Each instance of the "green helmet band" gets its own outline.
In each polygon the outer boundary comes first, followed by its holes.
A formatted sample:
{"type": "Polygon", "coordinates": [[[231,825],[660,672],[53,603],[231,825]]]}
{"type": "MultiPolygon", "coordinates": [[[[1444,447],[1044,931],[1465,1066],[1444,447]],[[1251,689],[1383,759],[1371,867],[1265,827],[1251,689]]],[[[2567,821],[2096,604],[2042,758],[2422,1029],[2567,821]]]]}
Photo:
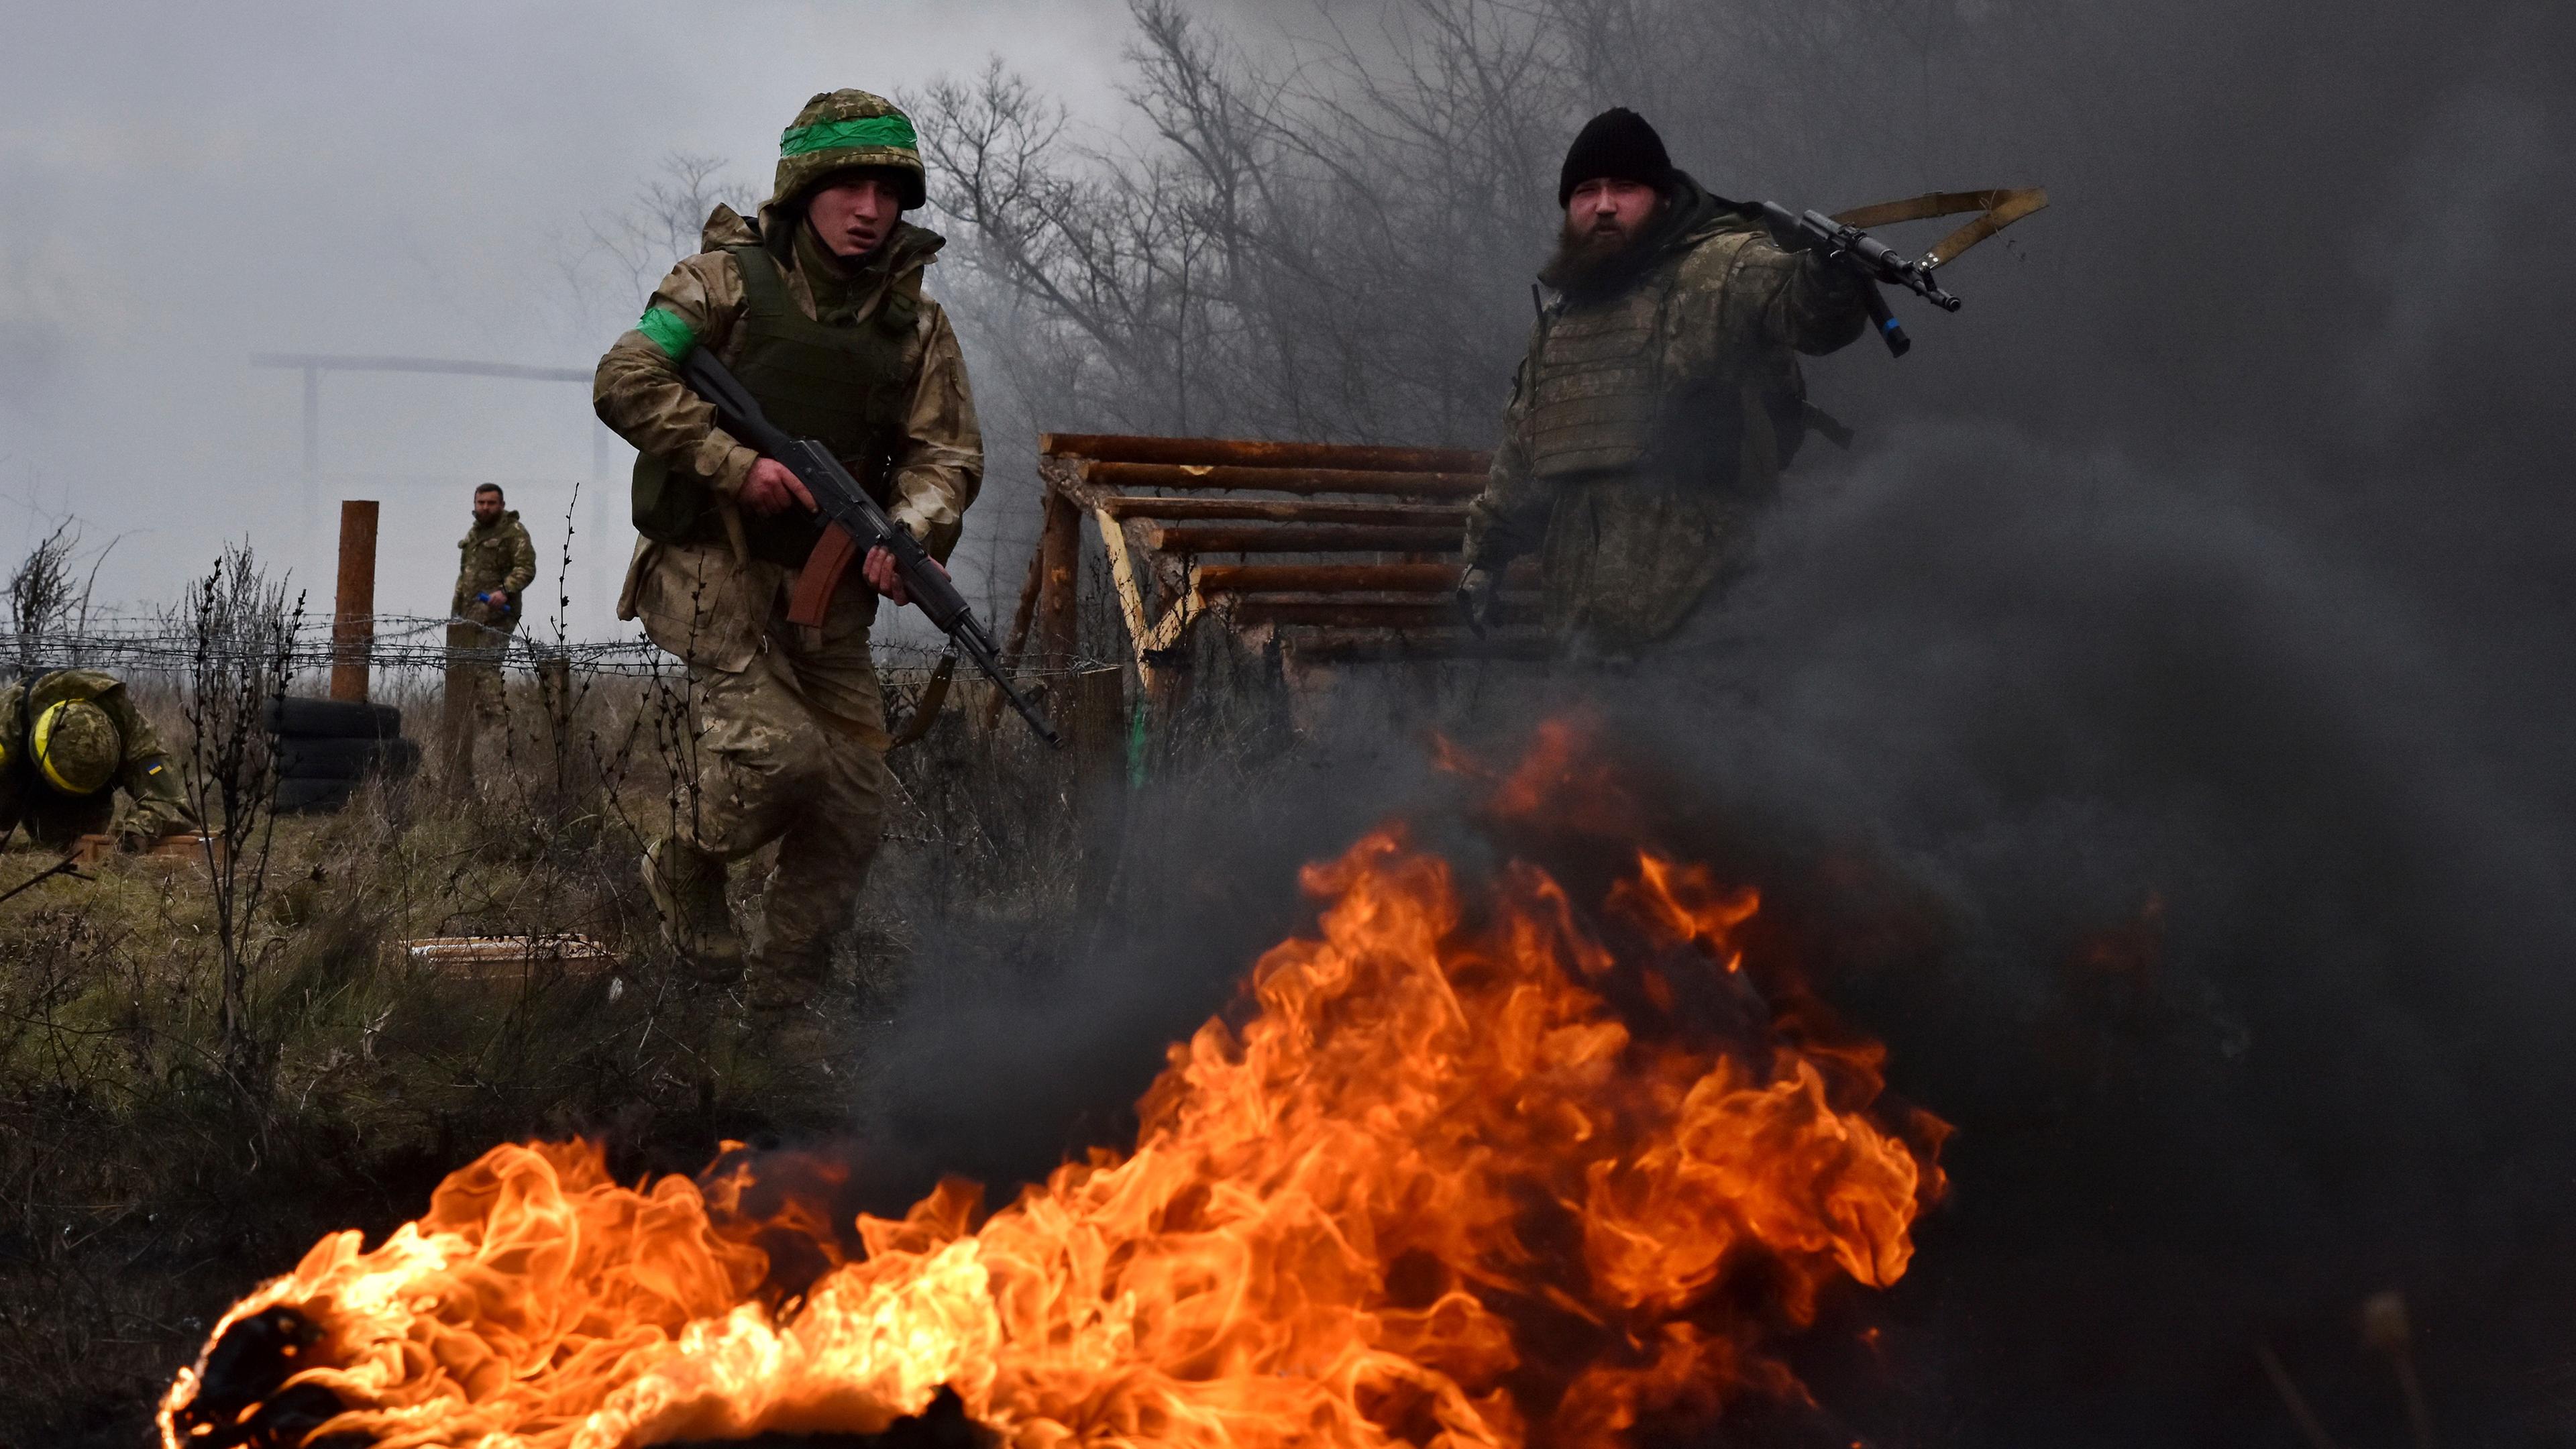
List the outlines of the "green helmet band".
{"type": "Polygon", "coordinates": [[[791,127],[782,134],[780,149],[781,159],[800,156],[820,151],[865,147],[917,150],[917,136],[908,118],[898,113],[791,127]]]}

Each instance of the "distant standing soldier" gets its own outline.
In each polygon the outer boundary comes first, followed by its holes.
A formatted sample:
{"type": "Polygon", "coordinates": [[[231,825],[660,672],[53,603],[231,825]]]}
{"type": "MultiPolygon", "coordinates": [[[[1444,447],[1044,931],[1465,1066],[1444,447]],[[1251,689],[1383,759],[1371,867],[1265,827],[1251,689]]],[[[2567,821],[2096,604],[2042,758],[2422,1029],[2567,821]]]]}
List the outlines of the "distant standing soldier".
{"type": "Polygon", "coordinates": [[[151,724],[134,705],[121,681],[101,671],[67,669],[0,687],[0,836],[22,824],[38,845],[65,846],[84,834],[107,834],[115,821],[117,792],[121,791],[133,802],[116,834],[129,847],[200,828],[181,788],[178,770],[151,724]]]}
{"type": "Polygon", "coordinates": [[[460,565],[451,605],[446,682],[446,721],[455,758],[461,762],[466,754],[468,709],[476,726],[496,721],[503,716],[504,694],[500,660],[522,614],[522,593],[536,575],[533,543],[517,512],[506,508],[503,489],[487,482],[474,491],[472,524],[459,543],[460,565]]]}
{"type": "Polygon", "coordinates": [[[1479,628],[1491,621],[1497,582],[1511,558],[1540,554],[1548,632],[1579,655],[1623,657],[1675,630],[1705,596],[1741,567],[1751,513],[1768,499],[1806,431],[1805,391],[1796,353],[1830,353],[1859,337],[1868,318],[1861,284],[1841,268],[1773,245],[1759,216],[1714,198],[1671,162],[1659,134],[1637,113],[1616,107],[1593,118],[1575,139],[1560,173],[1563,237],[1539,279],[1550,291],[1519,369],[1486,490],[1470,507],[1460,601],[1479,628]]]}
{"type": "Polygon", "coordinates": [[[658,287],[642,320],[601,359],[594,392],[598,416],[638,449],[633,514],[641,537],[620,602],[620,618],[640,618],[656,645],[688,662],[695,697],[694,786],[669,835],[647,849],[644,875],[674,941],[711,980],[748,970],[746,997],[757,1008],[795,1007],[812,997],[879,843],[886,814],[886,723],[867,638],[880,594],[905,602],[890,554],[875,549],[860,565],[868,586],[840,589],[820,630],[790,624],[785,613],[801,567],[821,533],[808,492],[787,468],[734,440],[677,372],[692,348],[711,347],[780,428],[823,441],[936,558],[949,555],[980,484],[983,451],[962,357],[942,308],[922,293],[922,273],[945,242],[901,216],[925,201],[925,175],[910,119],[887,101],[861,90],[815,95],[783,133],[773,192],[754,224],[720,205],[705,224],[702,253],[681,261],[658,287]],[[725,904],[726,868],[775,840],[779,850],[766,893],[764,938],[748,959],[725,904]]]}

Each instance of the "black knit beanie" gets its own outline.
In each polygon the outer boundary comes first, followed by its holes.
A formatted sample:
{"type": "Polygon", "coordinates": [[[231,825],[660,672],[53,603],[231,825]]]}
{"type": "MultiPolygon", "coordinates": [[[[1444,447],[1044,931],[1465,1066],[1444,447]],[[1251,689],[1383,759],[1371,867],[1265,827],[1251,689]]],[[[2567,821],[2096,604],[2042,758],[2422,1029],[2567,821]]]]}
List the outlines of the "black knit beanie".
{"type": "Polygon", "coordinates": [[[1642,116],[1624,107],[1613,107],[1595,116],[1583,127],[1568,152],[1561,171],[1558,199],[1560,209],[1567,205],[1575,188],[1586,181],[1607,178],[1637,182],[1664,191],[1671,185],[1673,166],[1659,134],[1642,116]]]}

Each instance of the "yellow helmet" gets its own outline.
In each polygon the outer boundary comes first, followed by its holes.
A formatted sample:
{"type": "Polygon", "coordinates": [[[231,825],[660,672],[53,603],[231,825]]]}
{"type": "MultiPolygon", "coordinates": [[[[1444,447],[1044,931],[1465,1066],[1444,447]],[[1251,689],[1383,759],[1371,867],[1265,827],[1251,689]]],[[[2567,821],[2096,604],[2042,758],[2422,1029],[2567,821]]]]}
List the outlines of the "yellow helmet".
{"type": "Polygon", "coordinates": [[[106,711],[87,699],[70,699],[51,704],[38,713],[29,732],[30,753],[39,773],[56,790],[72,796],[87,796],[109,786],[122,763],[123,743],[118,729],[106,711]]]}

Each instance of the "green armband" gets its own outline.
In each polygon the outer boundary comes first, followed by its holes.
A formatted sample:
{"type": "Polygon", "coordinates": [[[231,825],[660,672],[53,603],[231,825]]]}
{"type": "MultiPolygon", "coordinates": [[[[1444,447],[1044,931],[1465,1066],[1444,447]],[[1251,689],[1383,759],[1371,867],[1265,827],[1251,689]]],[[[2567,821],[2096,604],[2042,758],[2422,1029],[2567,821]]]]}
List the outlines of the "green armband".
{"type": "Polygon", "coordinates": [[[681,361],[699,344],[696,332],[686,320],[665,308],[655,306],[648,309],[636,325],[636,330],[662,349],[674,363],[681,361]]]}

